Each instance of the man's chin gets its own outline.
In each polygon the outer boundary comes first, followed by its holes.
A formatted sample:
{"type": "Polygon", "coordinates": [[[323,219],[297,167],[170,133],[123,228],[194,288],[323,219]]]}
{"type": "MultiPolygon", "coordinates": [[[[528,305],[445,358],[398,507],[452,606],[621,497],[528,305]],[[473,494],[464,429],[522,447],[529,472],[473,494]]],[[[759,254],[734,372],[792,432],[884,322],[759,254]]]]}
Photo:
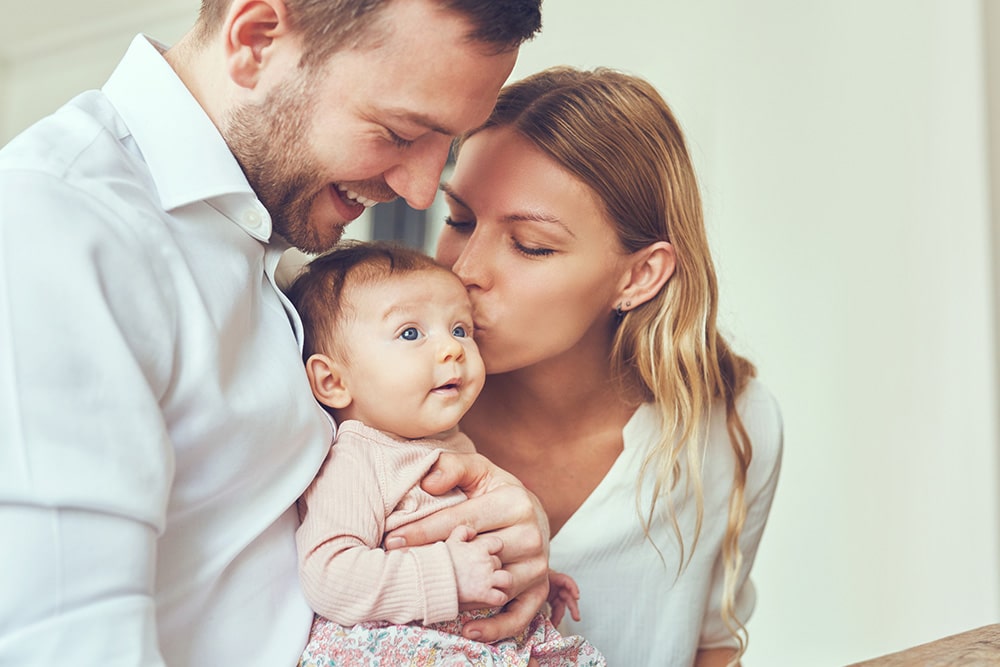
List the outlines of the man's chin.
{"type": "Polygon", "coordinates": [[[282,237],[287,243],[308,254],[315,255],[321,254],[331,249],[338,244],[343,236],[347,222],[336,225],[328,226],[320,232],[306,225],[297,225],[291,226],[287,229],[276,229],[275,233],[282,237]]]}

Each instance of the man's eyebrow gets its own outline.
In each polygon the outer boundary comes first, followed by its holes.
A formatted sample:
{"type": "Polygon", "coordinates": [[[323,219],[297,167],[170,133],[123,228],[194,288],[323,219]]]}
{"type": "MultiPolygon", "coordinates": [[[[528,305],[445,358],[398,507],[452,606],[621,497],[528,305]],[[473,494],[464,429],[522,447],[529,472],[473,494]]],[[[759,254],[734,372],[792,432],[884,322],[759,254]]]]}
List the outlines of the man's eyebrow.
{"type": "MultiPolygon", "coordinates": [[[[571,236],[576,238],[576,235],[559,217],[538,211],[529,211],[531,210],[507,214],[501,218],[501,222],[517,222],[521,221],[550,223],[555,224],[561,227],[571,236]]],[[[439,187],[448,197],[464,208],[472,211],[472,209],[461,197],[457,195],[452,187],[448,183],[442,182],[439,187]]]]}
{"type": "Polygon", "coordinates": [[[435,120],[426,114],[410,110],[392,108],[386,110],[387,114],[398,121],[406,123],[418,125],[439,134],[451,137],[457,136],[459,132],[442,126],[435,120]]]}

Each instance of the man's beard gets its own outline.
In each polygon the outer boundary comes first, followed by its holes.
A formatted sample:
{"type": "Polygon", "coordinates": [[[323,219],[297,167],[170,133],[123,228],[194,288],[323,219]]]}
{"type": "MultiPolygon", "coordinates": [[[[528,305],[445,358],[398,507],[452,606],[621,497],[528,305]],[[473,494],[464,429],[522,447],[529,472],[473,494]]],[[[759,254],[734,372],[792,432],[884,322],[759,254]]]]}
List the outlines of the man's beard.
{"type": "Polygon", "coordinates": [[[315,104],[308,75],[284,81],[259,105],[238,107],[227,116],[224,133],[227,143],[243,170],[250,185],[272,217],[272,230],[291,244],[308,253],[322,253],[337,243],[343,232],[343,227],[331,231],[334,237],[324,240],[316,229],[310,227],[308,218],[313,202],[329,185],[319,177],[323,171],[312,155],[306,138],[311,127],[315,104]]]}

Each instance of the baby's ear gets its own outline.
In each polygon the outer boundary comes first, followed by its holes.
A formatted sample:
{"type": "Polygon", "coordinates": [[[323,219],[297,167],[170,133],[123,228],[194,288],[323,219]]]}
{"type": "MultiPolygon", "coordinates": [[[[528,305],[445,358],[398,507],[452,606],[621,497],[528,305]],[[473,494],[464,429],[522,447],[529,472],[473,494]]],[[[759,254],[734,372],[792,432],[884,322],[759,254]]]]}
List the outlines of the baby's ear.
{"type": "Polygon", "coordinates": [[[312,391],[316,399],[322,404],[335,409],[342,409],[348,406],[352,401],[350,391],[346,385],[344,375],[340,366],[328,356],[321,354],[314,354],[307,359],[305,367],[312,391]]]}

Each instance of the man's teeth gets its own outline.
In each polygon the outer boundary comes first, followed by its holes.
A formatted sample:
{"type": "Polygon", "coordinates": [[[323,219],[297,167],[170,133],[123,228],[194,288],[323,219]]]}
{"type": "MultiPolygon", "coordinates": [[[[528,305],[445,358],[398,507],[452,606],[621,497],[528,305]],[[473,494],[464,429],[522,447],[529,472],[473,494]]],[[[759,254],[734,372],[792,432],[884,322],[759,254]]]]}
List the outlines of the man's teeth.
{"type": "Polygon", "coordinates": [[[355,192],[338,185],[337,187],[340,192],[344,194],[346,198],[361,204],[366,208],[371,207],[378,203],[378,202],[362,196],[355,192]]]}

